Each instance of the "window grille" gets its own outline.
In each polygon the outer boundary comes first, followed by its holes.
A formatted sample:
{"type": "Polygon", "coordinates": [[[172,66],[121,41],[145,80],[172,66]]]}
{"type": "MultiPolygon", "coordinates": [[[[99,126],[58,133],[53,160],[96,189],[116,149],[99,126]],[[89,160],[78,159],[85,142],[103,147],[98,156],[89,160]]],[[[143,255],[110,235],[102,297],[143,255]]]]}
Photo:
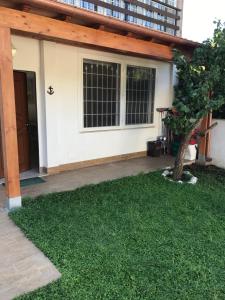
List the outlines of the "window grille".
{"type": "Polygon", "coordinates": [[[87,128],[92,127],[115,126],[120,126],[120,77],[121,69],[120,64],[115,63],[105,62],[90,60],[85,59],[83,63],[83,86],[84,108],[84,127],[87,128]]]}
{"type": "Polygon", "coordinates": [[[156,73],[155,69],[148,68],[144,67],[134,66],[127,66],[127,71],[126,94],[126,125],[144,124],[148,124],[153,123],[154,107],[154,101],[155,79],[155,73],[156,73]]]}

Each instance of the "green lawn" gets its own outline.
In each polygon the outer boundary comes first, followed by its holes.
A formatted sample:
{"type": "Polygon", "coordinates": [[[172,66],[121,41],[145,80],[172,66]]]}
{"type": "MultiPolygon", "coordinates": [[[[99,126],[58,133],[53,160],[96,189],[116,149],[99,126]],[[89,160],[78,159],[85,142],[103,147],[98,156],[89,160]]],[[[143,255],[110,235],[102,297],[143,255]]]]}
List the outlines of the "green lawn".
{"type": "Polygon", "coordinates": [[[159,173],[151,173],[86,187],[70,192],[58,193],[24,201],[24,208],[9,215],[25,233],[51,260],[62,274],[61,279],[46,287],[24,296],[19,299],[74,299],[78,300],[107,299],[129,300],[136,299],[192,299],[225,299],[225,172],[218,169],[209,168],[194,170],[194,174],[199,177],[199,183],[195,186],[175,184],[164,180],[159,173]]]}

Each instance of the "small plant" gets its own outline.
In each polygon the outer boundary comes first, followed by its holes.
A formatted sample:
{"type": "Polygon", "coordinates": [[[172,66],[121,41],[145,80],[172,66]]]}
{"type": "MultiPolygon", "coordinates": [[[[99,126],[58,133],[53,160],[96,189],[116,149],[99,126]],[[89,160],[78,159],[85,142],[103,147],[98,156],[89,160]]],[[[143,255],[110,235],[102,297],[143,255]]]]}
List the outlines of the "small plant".
{"type": "MultiPolygon", "coordinates": [[[[184,171],[182,174],[182,175],[179,181],[175,181],[182,184],[184,183],[193,184],[193,185],[197,183],[198,179],[198,178],[194,176],[188,171],[184,171]]],[[[173,170],[171,169],[166,169],[162,174],[162,176],[169,180],[173,182],[174,181],[173,178],[173,170]]]]}
{"type": "MultiPolygon", "coordinates": [[[[173,179],[177,181],[181,179],[183,172],[183,166],[185,151],[193,132],[201,123],[202,119],[209,113],[220,108],[225,102],[225,86],[224,82],[225,74],[225,24],[223,24],[219,21],[216,26],[213,38],[205,41],[202,45],[195,49],[191,58],[186,56],[178,51],[174,51],[174,62],[176,66],[178,83],[175,89],[175,97],[173,103],[173,108],[164,120],[165,124],[177,135],[181,137],[180,145],[176,159],[173,174],[173,179]]],[[[203,136],[207,133],[203,132],[199,134],[203,136]]],[[[214,125],[206,130],[208,131],[216,125],[214,125]]]]}

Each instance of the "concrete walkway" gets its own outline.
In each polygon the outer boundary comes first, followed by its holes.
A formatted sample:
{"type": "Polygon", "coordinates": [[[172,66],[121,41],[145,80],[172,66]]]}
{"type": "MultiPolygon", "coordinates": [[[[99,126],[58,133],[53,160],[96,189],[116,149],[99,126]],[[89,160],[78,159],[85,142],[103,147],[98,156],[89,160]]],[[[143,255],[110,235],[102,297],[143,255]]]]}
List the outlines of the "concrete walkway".
{"type": "MultiPolygon", "coordinates": [[[[28,196],[35,197],[42,194],[46,194],[54,192],[59,192],[64,191],[73,190],[79,187],[90,184],[96,184],[104,181],[111,180],[128,176],[136,175],[142,172],[146,173],[157,170],[162,169],[168,166],[173,166],[174,158],[170,156],[162,156],[158,158],[148,157],[140,158],[117,162],[85,168],[77,170],[65,172],[58,174],[44,177],[45,183],[37,184],[21,188],[22,196],[28,196]]],[[[4,187],[0,185],[0,207],[4,207],[5,197],[4,187]]]]}
{"type": "Polygon", "coordinates": [[[60,274],[48,258],[29,241],[20,230],[9,218],[6,212],[0,209],[0,300],[8,300],[46,285],[60,277],[60,274]]]}

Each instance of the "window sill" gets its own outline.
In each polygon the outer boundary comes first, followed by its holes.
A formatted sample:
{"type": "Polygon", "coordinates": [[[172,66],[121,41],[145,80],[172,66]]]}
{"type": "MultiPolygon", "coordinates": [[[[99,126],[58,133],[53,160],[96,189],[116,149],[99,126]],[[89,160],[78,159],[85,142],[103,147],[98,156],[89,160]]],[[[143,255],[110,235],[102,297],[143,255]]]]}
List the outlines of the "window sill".
{"type": "Polygon", "coordinates": [[[139,125],[130,125],[120,126],[104,127],[88,128],[84,128],[80,130],[80,133],[100,132],[109,131],[129,130],[136,129],[154,128],[156,127],[155,124],[141,124],[139,125]]]}

